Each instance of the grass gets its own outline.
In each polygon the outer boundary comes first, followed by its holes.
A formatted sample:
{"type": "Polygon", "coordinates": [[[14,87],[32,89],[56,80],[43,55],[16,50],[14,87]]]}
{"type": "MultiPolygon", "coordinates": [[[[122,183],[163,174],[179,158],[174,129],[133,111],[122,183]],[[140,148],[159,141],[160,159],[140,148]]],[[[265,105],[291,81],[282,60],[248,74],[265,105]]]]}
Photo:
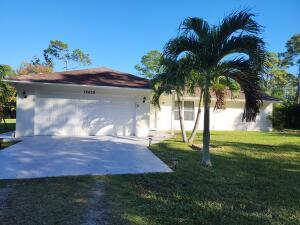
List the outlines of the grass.
{"type": "Polygon", "coordinates": [[[179,162],[175,172],[170,174],[157,174],[110,176],[107,192],[110,208],[113,213],[112,218],[113,224],[226,224],[230,225],[251,224],[300,224],[300,134],[278,133],[240,132],[213,132],[211,137],[213,145],[222,146],[212,150],[212,161],[214,165],[212,169],[204,168],[200,165],[200,152],[193,150],[185,144],[181,143],[179,138],[163,142],[152,146],[151,150],[171,167],[175,158],[179,162]]]}
{"type": "Polygon", "coordinates": [[[81,224],[84,220],[85,215],[90,193],[90,189],[93,185],[95,178],[87,176],[81,177],[67,177],[13,181],[0,181],[0,194],[2,190],[8,189],[8,198],[6,204],[0,208],[0,220],[1,225],[14,225],[57,224],[71,225],[76,224],[81,224]]]}
{"type": "Polygon", "coordinates": [[[7,126],[7,128],[5,125],[3,121],[0,124],[0,133],[3,133],[15,130],[16,123],[16,119],[5,119],[7,126]]]}
{"type": "Polygon", "coordinates": [[[18,143],[18,141],[1,141],[0,139],[1,144],[0,142],[0,151],[14,144],[18,143]]]}
{"type": "MultiPolygon", "coordinates": [[[[91,196],[91,191],[97,182],[105,182],[105,194],[97,206],[100,209],[106,209],[110,224],[154,224],[226,224],[230,225],[251,224],[300,224],[300,133],[223,132],[213,132],[211,139],[216,148],[211,151],[212,156],[213,168],[205,168],[200,165],[200,152],[193,150],[185,144],[181,143],[179,137],[151,146],[151,150],[171,167],[175,158],[179,162],[174,173],[162,174],[99,176],[68,177],[27,180],[0,181],[0,205],[1,203],[1,190],[12,188],[6,200],[7,207],[0,206],[0,218],[1,224],[83,224],[91,196]]],[[[196,140],[200,140],[200,133],[196,140]]]]}

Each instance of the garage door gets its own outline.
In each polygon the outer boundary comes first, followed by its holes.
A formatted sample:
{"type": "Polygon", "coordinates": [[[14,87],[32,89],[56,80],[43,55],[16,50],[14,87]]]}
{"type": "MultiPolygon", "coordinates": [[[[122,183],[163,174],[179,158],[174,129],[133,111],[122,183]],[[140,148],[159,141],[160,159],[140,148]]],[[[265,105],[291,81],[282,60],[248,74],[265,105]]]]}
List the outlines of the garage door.
{"type": "Polygon", "coordinates": [[[73,136],[111,135],[120,136],[128,136],[134,134],[135,114],[134,102],[132,98],[116,97],[103,97],[95,99],[82,100],[78,99],[54,98],[46,98],[41,96],[37,98],[35,111],[34,130],[35,135],[50,135],[73,136]]]}

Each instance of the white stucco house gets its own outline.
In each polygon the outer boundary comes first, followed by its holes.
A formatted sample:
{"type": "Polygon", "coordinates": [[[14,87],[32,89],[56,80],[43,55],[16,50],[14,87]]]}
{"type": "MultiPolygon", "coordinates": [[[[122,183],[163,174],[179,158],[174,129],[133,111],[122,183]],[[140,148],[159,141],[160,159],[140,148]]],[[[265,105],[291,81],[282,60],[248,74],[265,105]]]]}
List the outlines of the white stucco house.
{"type": "MultiPolygon", "coordinates": [[[[125,73],[105,68],[96,69],[78,70],[45,74],[24,75],[9,78],[5,81],[17,88],[17,113],[16,136],[50,135],[69,136],[82,136],[105,135],[128,136],[132,135],[141,136],[147,136],[151,130],[180,130],[175,95],[162,96],[160,100],[161,109],[154,107],[151,103],[151,92],[149,80],[125,73]]],[[[270,131],[273,127],[268,117],[272,113],[273,103],[278,100],[264,95],[264,103],[260,113],[255,122],[242,122],[242,115],[245,101],[242,93],[237,97],[233,99],[228,96],[226,110],[213,111],[214,99],[212,99],[211,118],[211,130],[249,130],[270,131]]],[[[198,108],[198,96],[184,96],[183,111],[186,129],[192,129],[198,108]]],[[[203,129],[203,112],[199,129],[203,129]]]]}

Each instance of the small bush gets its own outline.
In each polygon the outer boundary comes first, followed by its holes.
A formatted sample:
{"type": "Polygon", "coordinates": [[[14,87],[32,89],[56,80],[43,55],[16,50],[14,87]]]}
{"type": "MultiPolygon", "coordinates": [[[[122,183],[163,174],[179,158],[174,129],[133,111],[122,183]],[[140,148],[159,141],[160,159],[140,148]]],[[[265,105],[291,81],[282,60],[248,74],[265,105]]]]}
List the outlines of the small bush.
{"type": "Polygon", "coordinates": [[[281,104],[275,104],[273,110],[273,115],[271,116],[272,124],[273,122],[273,127],[278,130],[289,129],[300,129],[300,104],[287,105],[281,104]]]}

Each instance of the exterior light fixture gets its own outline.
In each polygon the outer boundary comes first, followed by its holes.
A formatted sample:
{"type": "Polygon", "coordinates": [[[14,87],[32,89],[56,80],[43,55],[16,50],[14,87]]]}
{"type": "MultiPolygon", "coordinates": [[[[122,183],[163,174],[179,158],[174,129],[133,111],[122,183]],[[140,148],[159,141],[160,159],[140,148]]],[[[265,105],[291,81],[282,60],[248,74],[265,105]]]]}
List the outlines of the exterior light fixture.
{"type": "Polygon", "coordinates": [[[143,103],[147,102],[146,101],[146,97],[144,95],[143,99],[143,103]]]}
{"type": "Polygon", "coordinates": [[[148,138],[149,142],[149,146],[148,144],[149,148],[152,143],[152,139],[153,141],[152,137],[150,137],[148,138]]]}
{"type": "Polygon", "coordinates": [[[173,160],[173,168],[175,171],[178,164],[178,161],[175,157],[173,160]]]}
{"type": "Polygon", "coordinates": [[[24,92],[21,94],[23,94],[23,98],[27,98],[27,94],[26,91],[22,91],[24,92]]]}

